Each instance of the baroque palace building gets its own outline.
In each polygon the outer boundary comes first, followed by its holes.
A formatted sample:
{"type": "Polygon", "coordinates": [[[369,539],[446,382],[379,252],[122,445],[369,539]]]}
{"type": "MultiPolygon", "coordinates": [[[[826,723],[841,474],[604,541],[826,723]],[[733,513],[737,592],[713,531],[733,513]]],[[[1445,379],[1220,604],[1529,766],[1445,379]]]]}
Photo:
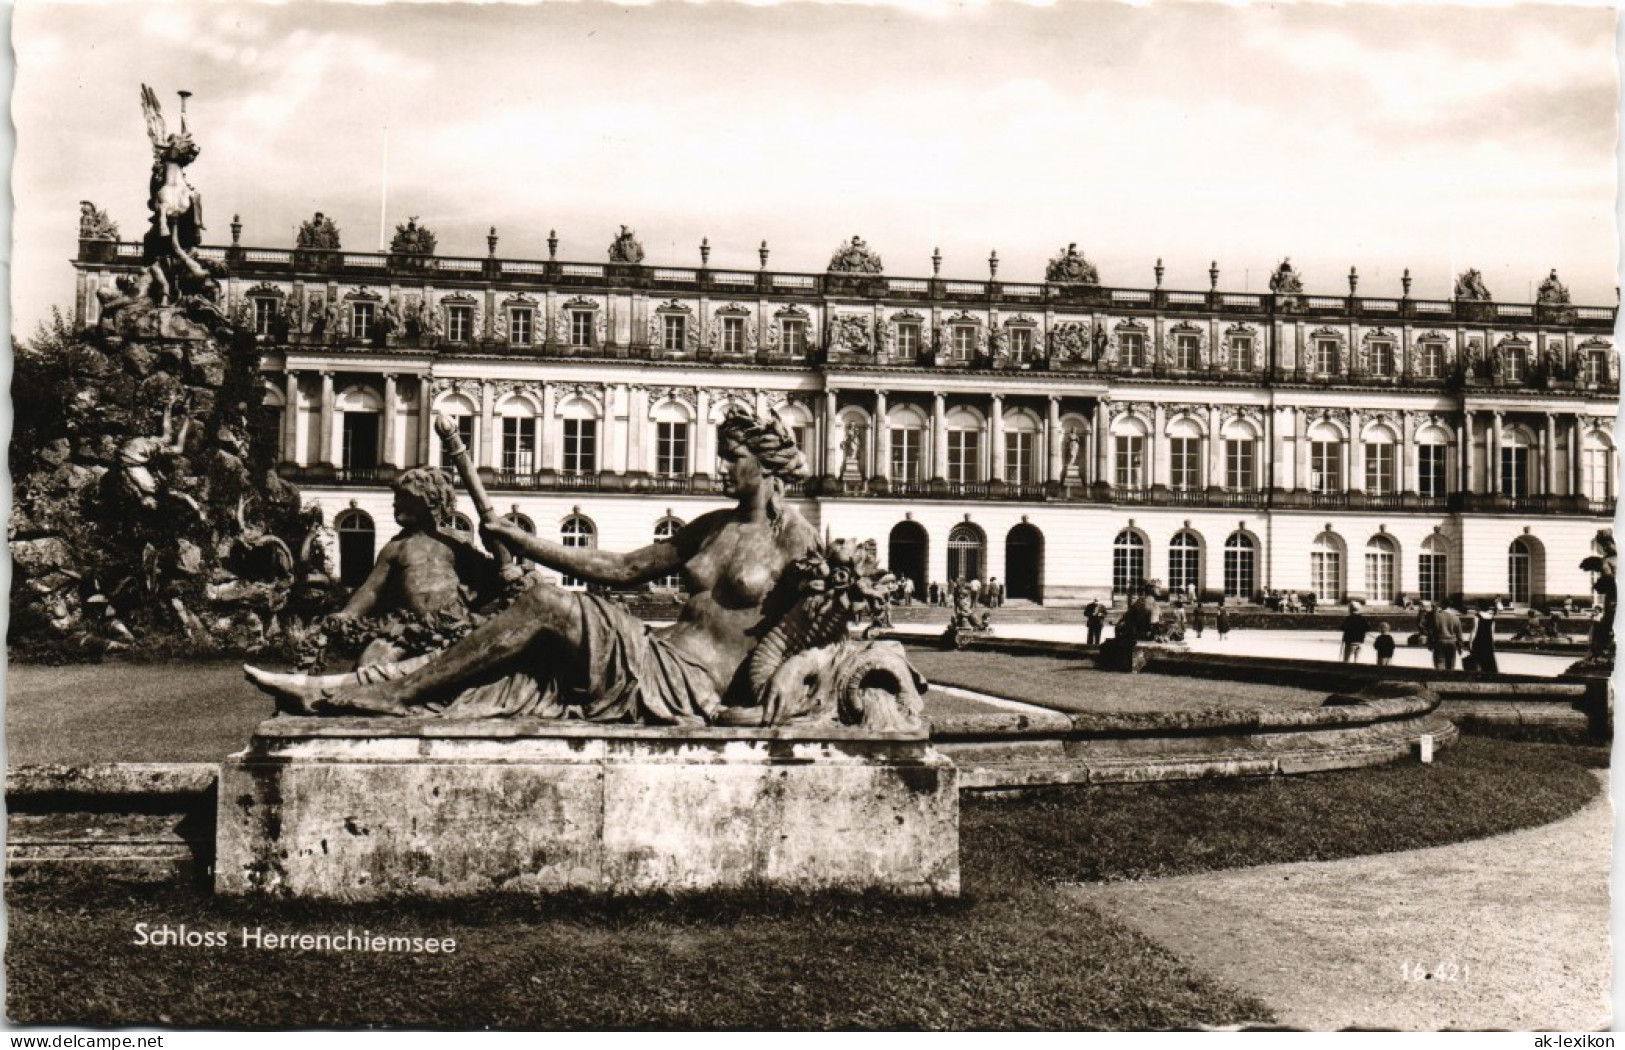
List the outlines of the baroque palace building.
{"type": "MultiPolygon", "coordinates": [[[[1399,296],[1361,296],[1352,270],[1344,294],[1308,294],[1285,262],[1263,295],[1222,291],[1216,264],[1207,290],[1186,291],[1152,288],[1107,288],[1074,247],[1055,257],[1043,282],[1000,280],[995,255],[986,280],[941,277],[890,277],[859,238],[842,245],[822,274],[770,270],[765,242],[758,270],[711,268],[706,244],[698,268],[646,266],[634,235],[623,226],[604,262],[559,262],[552,236],[546,261],[502,258],[493,229],[487,257],[437,256],[430,231],[409,222],[386,253],[342,251],[330,222],[317,215],[291,250],[243,247],[236,221],[231,246],[198,251],[226,268],[226,302],[257,331],[284,474],[321,505],[338,533],[343,575],[355,581],[393,530],[388,480],[402,468],[443,462],[431,416],[453,417],[500,512],[563,543],[632,550],[717,506],[715,427],[732,402],[776,411],[798,435],[816,474],[790,494],[809,519],[832,535],[876,539],[891,569],[916,581],[1000,577],[1010,598],[1061,604],[1126,592],[1143,579],[1245,603],[1269,590],[1314,592],[1321,601],[1503,596],[1536,604],[1590,596],[1590,577],[1577,566],[1615,511],[1618,366],[1612,339],[1616,308],[1573,306],[1553,272],[1533,305],[1494,301],[1474,270],[1463,275],[1452,300],[1411,299],[1408,271],[1399,296]]],[[[101,298],[136,269],[141,247],[81,230],[76,320],[95,324],[101,298]]]]}

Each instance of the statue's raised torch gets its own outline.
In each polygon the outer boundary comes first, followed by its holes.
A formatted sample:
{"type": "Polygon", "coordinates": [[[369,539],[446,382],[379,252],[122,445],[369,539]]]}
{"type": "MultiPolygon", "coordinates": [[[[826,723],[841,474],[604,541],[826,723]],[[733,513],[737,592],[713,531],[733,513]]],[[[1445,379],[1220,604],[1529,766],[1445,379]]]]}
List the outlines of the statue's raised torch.
{"type": "MultiPolygon", "coordinates": [[[[455,423],[447,416],[436,414],[434,422],[435,429],[440,438],[447,457],[455,467],[473,503],[482,524],[493,525],[498,521],[493,505],[473,464],[468,450],[462,441],[455,423]]],[[[506,547],[499,543],[492,543],[499,566],[506,567],[512,556],[506,547]]]]}

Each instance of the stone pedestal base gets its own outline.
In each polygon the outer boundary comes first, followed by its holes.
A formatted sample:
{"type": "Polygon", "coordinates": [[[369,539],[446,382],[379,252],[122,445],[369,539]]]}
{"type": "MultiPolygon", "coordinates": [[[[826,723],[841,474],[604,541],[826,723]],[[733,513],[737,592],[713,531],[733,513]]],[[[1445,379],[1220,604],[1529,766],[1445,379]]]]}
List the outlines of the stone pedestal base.
{"type": "Polygon", "coordinates": [[[277,718],[260,724],[248,748],[225,761],[220,775],[215,886],[219,893],[350,899],[579,889],[628,894],[706,889],[881,890],[902,894],[956,896],[959,888],[957,771],[923,736],[838,729],[653,728],[529,720],[480,721],[277,718]]]}

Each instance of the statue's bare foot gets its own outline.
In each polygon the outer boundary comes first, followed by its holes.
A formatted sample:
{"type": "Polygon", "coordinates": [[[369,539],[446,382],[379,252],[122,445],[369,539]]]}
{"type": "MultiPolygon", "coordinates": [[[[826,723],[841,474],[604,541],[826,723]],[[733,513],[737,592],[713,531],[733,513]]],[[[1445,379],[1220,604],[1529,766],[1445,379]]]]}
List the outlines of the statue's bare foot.
{"type": "Polygon", "coordinates": [[[273,697],[279,712],[298,715],[328,715],[349,714],[403,716],[413,713],[407,706],[388,696],[376,685],[370,687],[358,682],[353,674],[318,676],[272,672],[245,665],[245,679],[273,697]]]}

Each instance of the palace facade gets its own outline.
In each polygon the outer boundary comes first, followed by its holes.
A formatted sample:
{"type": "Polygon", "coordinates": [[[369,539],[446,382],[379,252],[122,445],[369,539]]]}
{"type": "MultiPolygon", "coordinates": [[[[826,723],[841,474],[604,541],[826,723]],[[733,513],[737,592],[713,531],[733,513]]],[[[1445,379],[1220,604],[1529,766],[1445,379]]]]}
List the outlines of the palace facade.
{"type": "MultiPolygon", "coordinates": [[[[690,268],[648,266],[626,229],[599,263],[500,258],[494,230],[486,257],[435,256],[432,237],[400,239],[391,253],[242,247],[235,223],[232,246],[198,252],[225,266],[228,307],[256,329],[284,474],[321,505],[339,534],[344,576],[355,580],[393,530],[388,480],[400,469],[443,461],[431,417],[453,416],[500,511],[563,543],[632,550],[717,505],[715,425],[732,402],[778,411],[806,448],[817,475],[791,492],[804,515],[832,535],[877,539],[892,569],[925,583],[958,577],[1001,578],[1011,598],[1063,604],[1125,592],[1142,578],[1247,602],[1272,589],[1315,593],[1321,601],[1502,596],[1537,604],[1591,595],[1579,563],[1615,512],[1616,308],[1572,306],[1552,275],[1535,305],[1495,301],[1472,279],[1450,301],[1394,296],[1359,296],[1352,271],[1346,294],[1306,294],[1285,264],[1267,294],[1224,292],[1215,266],[1209,290],[1181,291],[1155,288],[1103,287],[1075,250],[1056,257],[1044,282],[975,279],[889,277],[857,238],[815,274],[761,269],[690,268]]],[[[88,237],[79,242],[77,321],[95,324],[102,292],[136,269],[140,245],[88,237]]]]}

